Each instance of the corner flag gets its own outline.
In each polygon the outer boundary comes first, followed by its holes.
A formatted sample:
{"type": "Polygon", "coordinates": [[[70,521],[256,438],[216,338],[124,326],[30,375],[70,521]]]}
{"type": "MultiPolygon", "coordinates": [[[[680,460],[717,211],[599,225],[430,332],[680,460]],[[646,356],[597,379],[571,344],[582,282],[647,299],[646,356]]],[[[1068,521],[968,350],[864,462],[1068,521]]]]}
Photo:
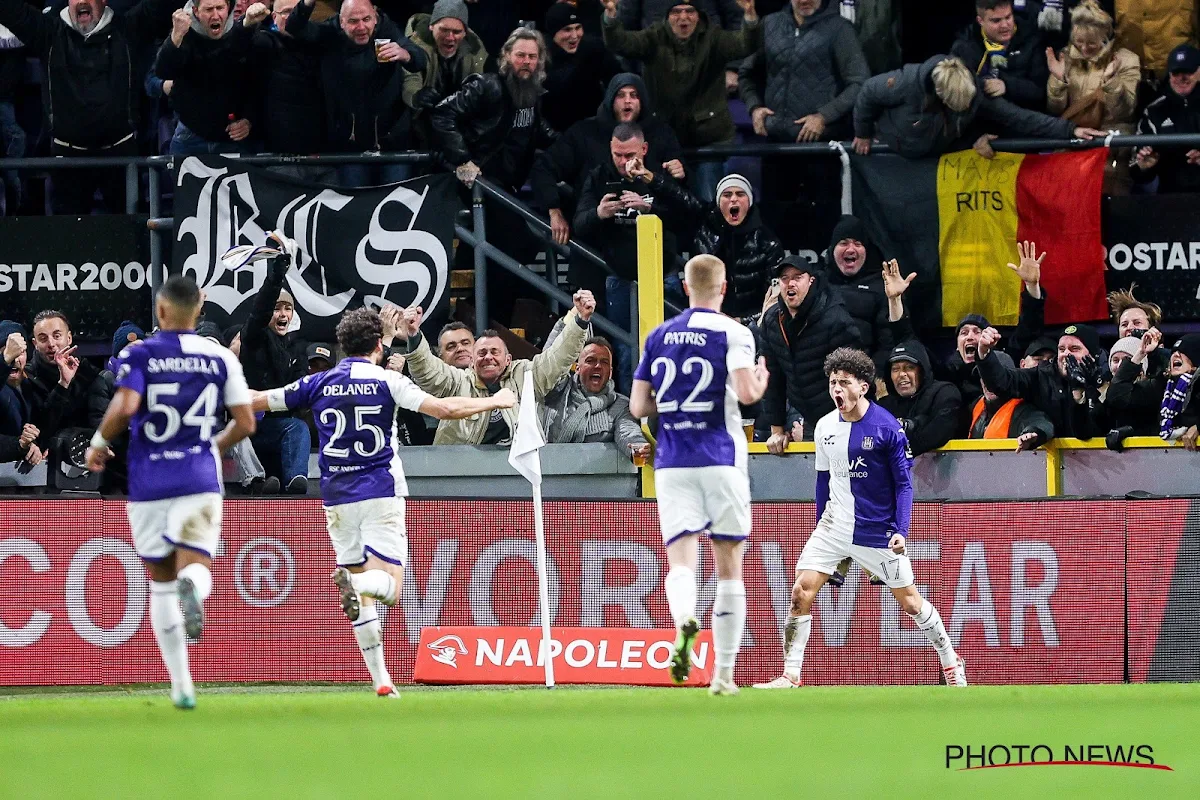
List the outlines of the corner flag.
{"type": "Polygon", "coordinates": [[[537,416],[537,407],[534,389],[532,370],[527,368],[519,400],[518,424],[512,441],[508,462],[535,487],[541,487],[541,470],[539,450],[545,443],[537,416]]]}

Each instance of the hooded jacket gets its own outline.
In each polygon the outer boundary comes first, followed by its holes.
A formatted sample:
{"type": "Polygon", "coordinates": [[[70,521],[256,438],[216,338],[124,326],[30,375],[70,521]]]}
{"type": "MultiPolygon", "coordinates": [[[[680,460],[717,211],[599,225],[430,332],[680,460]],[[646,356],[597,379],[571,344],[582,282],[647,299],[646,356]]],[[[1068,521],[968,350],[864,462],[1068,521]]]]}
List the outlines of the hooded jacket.
{"type": "Polygon", "coordinates": [[[159,79],[175,81],[175,86],[171,93],[171,102],[182,124],[204,140],[212,142],[230,142],[226,128],[233,119],[250,119],[254,128],[258,115],[252,111],[249,89],[245,77],[254,32],[240,21],[235,22],[231,13],[219,39],[211,38],[200,21],[195,17],[193,0],[188,0],[183,10],[191,16],[191,27],[177,48],[169,35],[159,50],[154,70],[159,79]]]}
{"type": "Polygon", "coordinates": [[[460,166],[470,160],[480,168],[485,176],[512,190],[524,184],[532,165],[536,148],[550,147],[557,135],[547,124],[541,113],[540,98],[532,108],[530,146],[519,152],[505,142],[516,121],[517,109],[503,77],[496,73],[470,75],[459,91],[439,103],[432,113],[431,121],[436,144],[451,165],[460,166]]]}
{"type": "Polygon", "coordinates": [[[584,35],[575,53],[568,53],[551,40],[547,42],[549,57],[543,102],[544,113],[550,126],[560,132],[567,130],[571,125],[590,116],[593,110],[606,94],[606,88],[611,79],[622,71],[620,63],[598,38],[584,35]]]}
{"type": "Polygon", "coordinates": [[[431,14],[415,14],[407,22],[405,32],[412,42],[426,54],[427,61],[422,71],[406,73],[403,81],[402,94],[403,102],[414,110],[414,128],[419,140],[426,145],[433,141],[430,114],[433,108],[446,97],[459,89],[469,75],[483,73],[489,55],[480,37],[469,26],[454,58],[448,61],[440,56],[430,26],[431,14]],[[452,87],[449,93],[441,93],[439,86],[452,87]],[[443,70],[449,70],[450,74],[443,74],[443,70]]]}
{"type": "Polygon", "coordinates": [[[763,398],[763,415],[769,425],[784,426],[789,402],[805,419],[806,436],[810,436],[818,419],[836,408],[827,391],[828,384],[824,371],[824,359],[837,347],[862,347],[858,332],[840,298],[828,286],[825,278],[818,275],[794,318],[787,310],[782,298],[765,312],[761,326],[762,348],[770,375],[766,392],[763,398]]]}
{"type": "Polygon", "coordinates": [[[935,380],[931,360],[925,347],[918,341],[910,339],[898,345],[890,351],[890,356],[906,354],[917,358],[919,370],[919,387],[911,397],[905,398],[897,392],[891,376],[890,366],[882,373],[888,394],[877,402],[900,420],[905,430],[914,455],[919,455],[944,446],[949,440],[965,434],[960,428],[962,397],[957,388],[948,382],[935,380]]]}
{"type": "Polygon", "coordinates": [[[587,175],[599,165],[611,160],[610,143],[613,130],[617,124],[612,107],[619,90],[627,86],[635,87],[641,103],[641,113],[635,121],[642,128],[648,147],[646,162],[652,171],[663,163],[682,158],[682,151],[674,131],[654,116],[651,102],[642,79],[634,73],[619,73],[610,80],[603,99],[593,116],[575,123],[546,150],[536,158],[529,177],[536,204],[542,209],[562,208],[563,204],[557,184],[561,181],[571,186],[578,197],[587,175]]]}
{"type": "Polygon", "coordinates": [[[823,6],[799,26],[790,5],[763,18],[757,50],[743,64],[739,71],[739,94],[750,111],[764,106],[776,113],[765,120],[768,137],[774,141],[795,142],[802,127],[795,120],[817,112],[826,120],[827,138],[840,138],[837,132],[849,132],[852,112],[859,90],[871,73],[852,24],[840,15],[837,1],[823,0],[823,6]]]}
{"type": "Polygon", "coordinates": [[[138,50],[170,32],[172,12],[180,6],[178,0],[144,0],[123,15],[107,7],[94,29],[86,36],[76,29],[65,6],[59,13],[43,12],[23,0],[0,0],[0,24],[10,28],[24,44],[41,57],[46,72],[42,82],[43,104],[53,142],[75,148],[106,149],[136,136],[143,77],[135,69],[138,50]]]}
{"type": "MultiPolygon", "coordinates": [[[[255,298],[249,315],[241,330],[241,343],[239,357],[247,383],[251,389],[266,390],[284,386],[305,376],[307,372],[307,342],[301,339],[298,331],[280,335],[269,327],[275,306],[286,278],[287,268],[269,262],[265,281],[255,298]]],[[[268,416],[291,416],[286,412],[269,412],[268,416]]]]}
{"type": "MultiPolygon", "coordinates": [[[[1200,87],[1195,88],[1188,97],[1180,97],[1167,85],[1165,93],[1147,106],[1138,125],[1137,132],[1141,134],[1200,133],[1200,87]]],[[[1200,192],[1200,166],[1189,164],[1186,155],[1191,146],[1155,148],[1160,157],[1158,163],[1150,169],[1143,169],[1134,162],[1129,169],[1135,183],[1147,183],[1159,178],[1158,193],[1200,192]]]]}
{"type": "MultiPolygon", "coordinates": [[[[582,350],[587,336],[587,325],[580,323],[574,309],[568,315],[562,333],[540,354],[529,360],[515,360],[501,374],[495,386],[489,387],[481,382],[472,368],[460,369],[446,364],[433,354],[425,337],[410,339],[407,363],[413,379],[422,390],[437,397],[487,397],[504,387],[520,394],[526,371],[532,370],[536,399],[540,401],[566,376],[582,350]]],[[[478,414],[466,419],[440,421],[434,439],[434,445],[455,444],[482,444],[489,426],[490,414],[478,414]]],[[[510,432],[515,431],[520,405],[499,411],[510,432]]]]}
{"type": "Polygon", "coordinates": [[[858,330],[860,339],[876,364],[880,374],[886,371],[887,358],[894,345],[893,333],[888,321],[888,306],[881,270],[875,266],[882,264],[882,255],[869,236],[866,226],[858,218],[851,215],[843,215],[833,230],[829,247],[825,255],[826,275],[829,285],[841,298],[858,330]],[[842,273],[834,260],[834,247],[844,239],[853,239],[863,244],[866,251],[864,262],[856,274],[848,277],[842,273]]]}
{"type": "Polygon", "coordinates": [[[698,230],[690,251],[692,255],[705,254],[715,255],[725,263],[728,285],[721,311],[729,316],[740,319],[761,312],[764,298],[774,269],[784,257],[783,245],[762,220],[757,205],[752,204],[748,210],[743,208],[744,219],[738,226],[729,225],[718,208],[712,208],[698,230]]]}
{"type": "Polygon", "coordinates": [[[427,66],[426,53],[403,36],[400,28],[382,13],[378,14],[375,38],[389,38],[408,52],[411,60],[402,64],[378,63],[372,41],[360,46],[352,42],[341,30],[337,16],[317,25],[310,21],[313,7],[301,2],[296,5],[286,23],[287,32],[296,38],[316,44],[321,50],[321,85],[326,103],[326,142],[334,151],[351,152],[408,149],[411,118],[400,97],[405,72],[420,72],[427,66]]]}
{"type": "Polygon", "coordinates": [[[326,119],[324,94],[321,90],[321,51],[315,43],[298,39],[275,30],[265,30],[260,26],[253,38],[251,55],[254,73],[260,77],[259,95],[262,103],[257,131],[265,150],[272,153],[305,155],[318,154],[326,149],[324,125],[318,122],[326,119]]]}
{"type": "Polygon", "coordinates": [[[615,54],[644,62],[643,75],[650,93],[654,98],[661,118],[673,128],[684,147],[696,147],[731,141],[736,130],[728,106],[724,75],[728,61],[743,58],[753,52],[758,22],[747,23],[737,32],[726,31],[710,23],[706,13],[700,9],[698,27],[687,40],[679,41],[664,19],[644,30],[629,33],[618,19],[602,16],[605,43],[615,54]]]}
{"type": "Polygon", "coordinates": [[[977,120],[1004,131],[1033,137],[1067,139],[1073,136],[1075,126],[1068,121],[1021,108],[1001,98],[989,98],[981,91],[977,92],[969,107],[961,113],[946,109],[934,92],[932,81],[933,69],[948,56],[937,55],[920,64],[909,64],[898,70],[873,77],[864,84],[855,105],[854,116],[854,137],[880,140],[899,154],[911,158],[919,158],[971,147],[985,127],[975,125],[977,120]]]}
{"type": "MultiPolygon", "coordinates": [[[[1007,65],[998,69],[994,75],[1005,82],[1005,99],[1023,108],[1038,111],[1045,110],[1049,72],[1045,52],[1046,47],[1041,30],[1022,14],[1016,17],[1016,29],[1007,48],[1007,65]]],[[[950,54],[961,59],[971,71],[981,79],[993,77],[991,65],[987,63],[981,26],[976,21],[959,33],[958,37],[951,47],[950,54]]]]}

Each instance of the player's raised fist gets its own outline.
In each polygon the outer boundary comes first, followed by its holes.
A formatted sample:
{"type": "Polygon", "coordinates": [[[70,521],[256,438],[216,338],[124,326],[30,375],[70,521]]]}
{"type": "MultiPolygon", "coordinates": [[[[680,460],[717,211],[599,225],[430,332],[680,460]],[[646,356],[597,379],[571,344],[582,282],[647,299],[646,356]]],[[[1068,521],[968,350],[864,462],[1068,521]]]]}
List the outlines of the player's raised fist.
{"type": "Polygon", "coordinates": [[[517,402],[517,396],[510,388],[502,388],[492,396],[497,408],[511,408],[515,406],[517,402]]]}

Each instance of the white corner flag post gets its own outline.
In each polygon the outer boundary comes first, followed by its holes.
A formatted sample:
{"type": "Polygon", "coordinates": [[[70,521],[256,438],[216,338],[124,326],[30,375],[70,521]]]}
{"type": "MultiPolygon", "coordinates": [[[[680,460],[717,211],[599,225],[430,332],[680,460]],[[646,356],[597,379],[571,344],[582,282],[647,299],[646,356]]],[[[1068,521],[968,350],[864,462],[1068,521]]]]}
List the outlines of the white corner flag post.
{"type": "Polygon", "coordinates": [[[519,412],[517,428],[513,437],[508,462],[531,483],[534,510],[539,599],[542,633],[542,650],[545,672],[545,684],[549,689],[554,687],[554,673],[552,659],[546,544],[545,540],[541,488],[541,470],[539,450],[545,443],[538,420],[532,370],[527,368],[519,400],[519,412]]]}

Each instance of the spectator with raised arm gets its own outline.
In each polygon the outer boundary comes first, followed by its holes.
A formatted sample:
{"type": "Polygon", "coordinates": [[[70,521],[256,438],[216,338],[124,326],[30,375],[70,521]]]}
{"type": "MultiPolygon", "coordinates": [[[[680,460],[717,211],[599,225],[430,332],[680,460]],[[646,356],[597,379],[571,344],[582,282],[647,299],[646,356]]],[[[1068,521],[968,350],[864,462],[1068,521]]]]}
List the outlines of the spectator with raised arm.
{"type": "MultiPolygon", "coordinates": [[[[407,363],[413,379],[421,389],[436,397],[480,397],[492,395],[504,387],[520,394],[526,370],[532,370],[536,395],[535,402],[540,402],[565,377],[582,350],[596,302],[590,292],[581,289],[574,294],[574,307],[568,314],[562,334],[542,353],[529,360],[515,360],[497,331],[485,329],[475,341],[472,363],[470,369],[453,367],[436,357],[421,332],[422,310],[419,306],[405,310],[398,335],[408,338],[407,363]]],[[[515,407],[460,420],[443,420],[439,425],[433,444],[507,444],[511,442],[519,412],[515,407]]],[[[527,402],[528,398],[520,397],[518,402],[527,402]]]]}
{"type": "Polygon", "coordinates": [[[543,104],[547,121],[556,131],[564,132],[573,124],[591,116],[603,98],[609,81],[622,71],[621,63],[606,47],[599,37],[585,35],[581,16],[572,4],[565,2],[554,2],[546,13],[544,31],[548,37],[549,59],[543,104]]]}
{"type": "MultiPolygon", "coordinates": [[[[1017,451],[1034,450],[1054,437],[1054,428],[1048,416],[1030,403],[1018,398],[1003,397],[993,392],[981,381],[981,395],[970,410],[970,425],[966,439],[1017,439],[1017,451]]],[[[1015,365],[1008,353],[996,352],[993,357],[999,360],[1006,370],[1015,370],[1015,365]]]]}
{"type": "Polygon", "coordinates": [[[420,146],[428,148],[435,145],[431,123],[432,110],[443,100],[458,91],[469,76],[484,72],[489,55],[479,35],[469,27],[469,12],[465,0],[439,0],[433,5],[432,14],[415,14],[406,23],[406,34],[428,57],[423,71],[406,74],[403,86],[403,101],[414,110],[414,135],[420,146]]]}
{"type": "Polygon", "coordinates": [[[884,375],[888,370],[888,358],[896,341],[888,321],[888,299],[885,293],[882,273],[876,269],[882,261],[881,253],[869,236],[866,226],[859,218],[849,215],[843,215],[833,230],[829,246],[824,257],[826,276],[832,289],[839,294],[858,329],[863,348],[877,364],[877,375],[884,375]]]}
{"type": "MultiPolygon", "coordinates": [[[[304,0],[293,8],[285,23],[287,32],[299,39],[314,43],[321,51],[321,86],[325,102],[325,125],[327,146],[334,152],[354,153],[405,150],[409,149],[411,116],[401,97],[405,72],[420,73],[427,65],[427,54],[405,37],[399,26],[382,14],[367,0],[344,0],[336,18],[317,25],[310,21],[315,0],[304,0]]],[[[403,180],[411,175],[411,165],[404,163],[346,165],[338,168],[339,180],[346,186],[378,185],[403,180]]]]}
{"type": "MultiPolygon", "coordinates": [[[[1138,134],[1200,134],[1200,92],[1196,88],[1200,81],[1200,50],[1184,43],[1171,52],[1167,65],[1169,76],[1164,93],[1147,106],[1137,127],[1138,134]]],[[[1143,146],[1137,152],[1131,167],[1131,174],[1134,182],[1158,193],[1188,193],[1200,191],[1200,147],[1182,146],[1154,148],[1143,146]]]]}
{"type": "Polygon", "coordinates": [[[1146,369],[1151,356],[1158,350],[1161,334],[1156,327],[1137,337],[1131,336],[1118,340],[1109,351],[1109,370],[1113,378],[1102,390],[1102,399],[1109,429],[1105,442],[1110,449],[1122,450],[1121,444],[1127,436],[1151,436],[1157,434],[1163,385],[1151,380],[1146,369]]]}
{"type": "Polygon", "coordinates": [[[45,456],[44,450],[36,444],[41,431],[31,423],[31,409],[22,387],[25,378],[28,355],[28,347],[24,329],[20,324],[9,320],[2,320],[0,324],[0,344],[3,348],[0,364],[0,463],[25,460],[32,467],[41,463],[45,456]]]}
{"type": "MultiPolygon", "coordinates": [[[[62,11],[42,10],[23,0],[0,0],[0,22],[33,52],[41,57],[46,76],[41,80],[51,155],[66,157],[126,157],[139,155],[136,138],[143,76],[135,68],[141,48],[151,45],[171,29],[171,13],[182,5],[181,0],[142,0],[121,14],[108,7],[107,0],[68,0],[62,11]]],[[[97,191],[102,194],[102,209],[107,213],[123,213],[125,205],[125,172],[124,167],[62,170],[55,175],[54,211],[60,214],[89,214],[97,191]]]]}
{"type": "MultiPolygon", "coordinates": [[[[735,131],[727,101],[726,66],[731,60],[743,58],[753,52],[759,19],[752,0],[736,0],[743,13],[743,27],[737,32],[722,30],[689,0],[680,0],[667,7],[664,19],[641,31],[628,31],[618,18],[618,0],[605,0],[603,27],[605,41],[615,54],[644,62],[643,75],[659,115],[674,129],[683,147],[696,147],[733,142],[735,131]]],[[[699,162],[691,171],[692,188],[705,200],[714,200],[716,184],[725,172],[720,162],[699,162]]]]}

